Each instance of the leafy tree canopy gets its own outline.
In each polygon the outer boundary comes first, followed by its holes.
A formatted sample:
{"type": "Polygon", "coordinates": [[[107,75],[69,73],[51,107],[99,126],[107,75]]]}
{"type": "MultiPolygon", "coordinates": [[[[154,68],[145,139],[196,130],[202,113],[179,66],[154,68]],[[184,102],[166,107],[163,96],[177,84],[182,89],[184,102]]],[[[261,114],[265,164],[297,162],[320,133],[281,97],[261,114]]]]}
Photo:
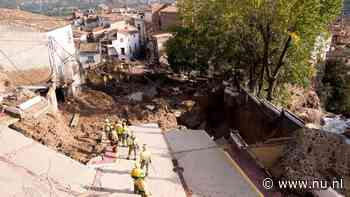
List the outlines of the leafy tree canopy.
{"type": "Polygon", "coordinates": [[[286,82],[307,85],[314,72],[311,62],[311,54],[315,49],[316,42],[323,32],[327,32],[330,24],[340,13],[342,0],[221,0],[179,0],[180,16],[184,26],[176,30],[176,36],[169,43],[167,49],[170,61],[174,68],[181,66],[188,69],[205,69],[211,67],[218,69],[229,68],[233,70],[239,69],[245,71],[246,81],[250,90],[272,101],[276,87],[286,82]]]}

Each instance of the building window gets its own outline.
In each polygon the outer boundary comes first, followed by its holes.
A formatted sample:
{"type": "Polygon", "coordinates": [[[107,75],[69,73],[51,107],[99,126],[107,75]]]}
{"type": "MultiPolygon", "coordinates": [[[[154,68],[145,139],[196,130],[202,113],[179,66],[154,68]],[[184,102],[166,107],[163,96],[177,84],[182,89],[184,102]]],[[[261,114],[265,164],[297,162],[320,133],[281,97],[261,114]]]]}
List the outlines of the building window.
{"type": "Polygon", "coordinates": [[[125,48],[121,48],[121,55],[125,55],[125,48]]]}

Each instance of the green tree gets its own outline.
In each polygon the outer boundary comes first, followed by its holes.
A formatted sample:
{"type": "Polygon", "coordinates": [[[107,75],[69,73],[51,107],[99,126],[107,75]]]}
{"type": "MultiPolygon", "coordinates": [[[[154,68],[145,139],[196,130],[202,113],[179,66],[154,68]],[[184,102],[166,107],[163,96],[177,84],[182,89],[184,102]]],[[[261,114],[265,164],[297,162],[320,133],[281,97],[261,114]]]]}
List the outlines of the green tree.
{"type": "Polygon", "coordinates": [[[226,0],[212,0],[208,1],[192,0],[179,0],[178,4],[180,8],[181,19],[184,27],[191,30],[191,34],[185,35],[177,32],[174,40],[178,38],[191,40],[192,59],[187,59],[189,63],[204,62],[208,68],[212,65],[227,68],[244,70],[247,76],[249,89],[258,95],[264,96],[269,100],[273,99],[276,87],[287,82],[306,85],[314,69],[310,62],[311,54],[315,49],[317,37],[328,30],[329,25],[340,13],[342,1],[338,0],[226,0]]]}
{"type": "Polygon", "coordinates": [[[325,75],[322,81],[325,86],[322,92],[326,98],[325,99],[325,106],[327,110],[332,112],[339,113],[348,113],[350,110],[350,68],[343,62],[339,60],[333,60],[327,62],[326,66],[325,75]]]}

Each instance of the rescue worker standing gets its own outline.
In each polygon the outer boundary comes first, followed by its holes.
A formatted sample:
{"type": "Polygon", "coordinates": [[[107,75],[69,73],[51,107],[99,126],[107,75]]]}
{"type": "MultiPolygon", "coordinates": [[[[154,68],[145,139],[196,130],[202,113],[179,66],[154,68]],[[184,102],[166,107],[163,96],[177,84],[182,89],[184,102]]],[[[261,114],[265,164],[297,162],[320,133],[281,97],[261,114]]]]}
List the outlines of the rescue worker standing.
{"type": "Polygon", "coordinates": [[[112,138],[111,145],[113,148],[113,152],[117,153],[116,152],[118,151],[116,151],[118,144],[119,140],[118,137],[117,130],[119,126],[120,125],[122,125],[118,122],[116,122],[116,123],[111,133],[112,133],[112,138]]]}
{"type": "Polygon", "coordinates": [[[135,184],[135,186],[137,189],[137,194],[138,192],[141,196],[142,197],[151,197],[151,193],[149,191],[146,183],[144,179],[137,179],[134,184],[135,184]]]}
{"type": "Polygon", "coordinates": [[[122,126],[123,130],[122,135],[122,144],[123,146],[127,146],[127,140],[129,135],[128,128],[126,124],[126,121],[123,121],[122,126]]]}
{"type": "Polygon", "coordinates": [[[138,162],[136,162],[133,169],[132,168],[131,174],[130,172],[132,178],[134,181],[134,193],[138,194],[139,192],[138,184],[137,184],[139,179],[144,179],[145,177],[144,171],[140,168],[140,166],[138,162]]]}
{"type": "Polygon", "coordinates": [[[147,168],[146,169],[146,177],[148,174],[149,170],[149,166],[151,163],[151,152],[147,150],[147,147],[145,143],[142,148],[142,150],[140,154],[141,169],[147,168]]]}
{"type": "Polygon", "coordinates": [[[111,142],[112,140],[112,134],[113,126],[109,119],[106,119],[105,121],[104,130],[107,137],[111,142]]]}
{"type": "Polygon", "coordinates": [[[128,150],[128,155],[127,159],[130,160],[132,152],[134,155],[134,160],[136,160],[136,152],[138,148],[138,141],[135,135],[133,134],[135,133],[131,133],[127,140],[128,150]]]}
{"type": "Polygon", "coordinates": [[[122,145],[122,142],[124,130],[123,125],[119,123],[119,124],[116,125],[116,130],[118,138],[118,143],[119,141],[118,145],[122,145]]]}

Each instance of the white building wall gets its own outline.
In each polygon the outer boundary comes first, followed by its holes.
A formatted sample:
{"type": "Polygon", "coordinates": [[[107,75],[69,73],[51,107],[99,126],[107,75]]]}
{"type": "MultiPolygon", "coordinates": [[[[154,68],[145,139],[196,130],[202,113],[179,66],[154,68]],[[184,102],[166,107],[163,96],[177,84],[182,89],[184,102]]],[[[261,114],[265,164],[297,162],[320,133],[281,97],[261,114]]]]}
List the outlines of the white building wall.
{"type": "Polygon", "coordinates": [[[113,40],[112,42],[112,46],[116,49],[117,52],[119,57],[121,58],[125,57],[126,58],[133,58],[137,57],[140,47],[139,33],[122,33],[118,32],[117,35],[117,40],[113,40]],[[122,55],[122,51],[124,47],[124,49],[125,55],[122,55]]]}
{"type": "Polygon", "coordinates": [[[135,26],[139,31],[139,35],[140,43],[141,45],[145,45],[146,43],[146,28],[145,23],[143,19],[135,19],[135,26]]]}
{"type": "Polygon", "coordinates": [[[4,24],[0,24],[0,49],[5,55],[1,53],[0,56],[0,62],[1,68],[5,71],[15,71],[16,69],[12,64],[11,61],[16,65],[17,69],[22,70],[41,69],[49,69],[48,49],[47,44],[47,38],[44,33],[32,30],[25,27],[22,27],[4,24]]]}
{"type": "MultiPolygon", "coordinates": [[[[65,69],[67,62],[71,65],[75,60],[75,46],[73,40],[73,35],[71,25],[66,26],[49,32],[41,32],[35,29],[15,24],[0,24],[0,48],[2,52],[0,55],[0,65],[3,71],[7,71],[10,72],[19,70],[23,71],[40,69],[41,70],[51,71],[50,67],[53,63],[56,67],[55,71],[59,79],[65,78],[69,74],[68,78],[73,78],[70,65],[65,69]],[[51,45],[53,50],[49,49],[51,45]],[[49,41],[53,39],[53,42],[49,41]]],[[[43,78],[50,76],[36,76],[43,79],[40,80],[48,80],[43,78]]]]}
{"type": "Polygon", "coordinates": [[[96,53],[80,53],[80,61],[83,65],[87,67],[88,66],[93,64],[97,64],[101,62],[101,55],[96,53]],[[93,59],[93,62],[91,62],[91,59],[93,59]]]}
{"type": "Polygon", "coordinates": [[[51,43],[53,48],[53,52],[51,52],[52,57],[50,60],[55,66],[57,69],[56,71],[59,76],[63,79],[64,77],[62,76],[64,76],[69,79],[73,79],[75,73],[72,73],[72,63],[76,63],[75,55],[76,53],[76,49],[75,47],[71,25],[70,25],[45,33],[48,38],[49,43],[51,43]],[[71,63],[68,64],[68,62],[72,62],[71,63]]]}

